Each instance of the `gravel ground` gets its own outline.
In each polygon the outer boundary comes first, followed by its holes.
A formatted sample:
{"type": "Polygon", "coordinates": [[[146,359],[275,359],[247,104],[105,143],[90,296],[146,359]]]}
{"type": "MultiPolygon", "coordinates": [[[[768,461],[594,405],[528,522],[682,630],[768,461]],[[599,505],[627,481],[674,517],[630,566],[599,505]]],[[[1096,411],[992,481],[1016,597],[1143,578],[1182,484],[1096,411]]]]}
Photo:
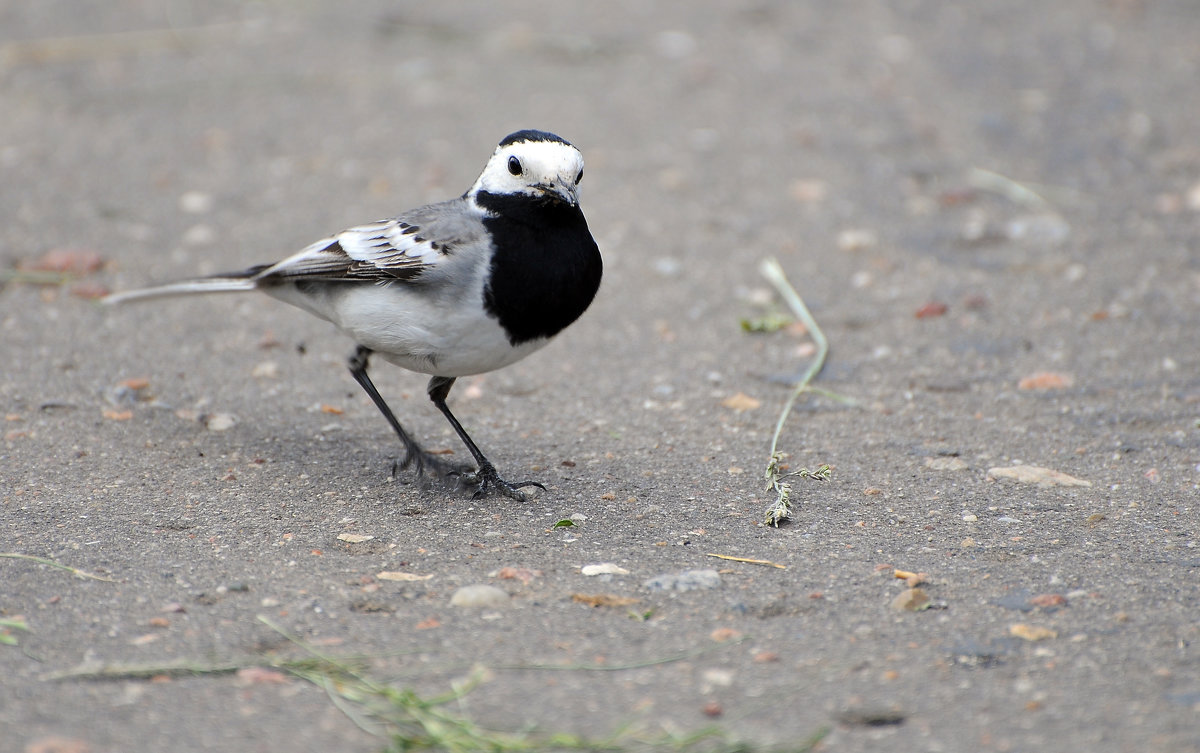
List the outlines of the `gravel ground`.
{"type": "MultiPolygon", "coordinates": [[[[314,683],[270,667],[308,655],[284,633],[331,657],[358,657],[366,676],[433,696],[474,675],[481,684],[451,710],[492,728],[602,736],[629,722],[649,736],[717,727],[728,739],[795,748],[816,734],[827,751],[1200,751],[1200,557],[1197,512],[1200,489],[1200,8],[1191,0],[1015,0],[978,9],[923,0],[648,4],[354,3],[297,3],[8,3],[0,8],[0,260],[1,550],[78,568],[100,581],[26,558],[0,558],[0,639],[0,747],[25,753],[128,751],[380,751],[388,742],[359,727],[314,683]],[[588,162],[582,203],[605,256],[605,281],[593,308],[554,344],[507,370],[459,382],[454,409],[504,474],[541,479],[549,489],[528,505],[388,480],[395,438],[344,369],[351,345],[326,325],[264,296],[196,298],[107,310],[93,303],[97,293],[274,260],[331,231],[464,191],[502,135],[525,126],[555,131],[579,145],[588,162]],[[757,267],[775,256],[829,338],[833,352],[816,385],[856,403],[814,393],[800,400],[779,441],[790,469],[832,466],[829,481],[793,478],[794,516],[778,528],[763,526],[763,473],[787,381],[813,360],[811,339],[796,327],[749,335],[740,322],[784,311],[757,267]],[[450,601],[467,584],[502,589],[501,601],[466,607],[450,601]],[[928,607],[909,612],[896,569],[917,573],[928,607]],[[50,679],[80,668],[107,667],[115,677],[50,679]],[[174,666],[243,670],[179,675],[174,666]]],[[[374,378],[401,418],[432,447],[463,452],[423,393],[424,378],[379,364],[374,378]]]]}

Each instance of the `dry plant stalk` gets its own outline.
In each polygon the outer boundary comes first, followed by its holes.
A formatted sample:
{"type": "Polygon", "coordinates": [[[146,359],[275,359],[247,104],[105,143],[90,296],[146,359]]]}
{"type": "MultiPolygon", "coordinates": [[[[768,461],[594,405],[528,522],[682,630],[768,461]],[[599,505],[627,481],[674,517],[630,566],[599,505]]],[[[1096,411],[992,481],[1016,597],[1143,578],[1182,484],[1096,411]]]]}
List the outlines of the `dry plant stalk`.
{"type": "Polygon", "coordinates": [[[800,395],[810,389],[810,384],[823,368],[829,351],[828,340],[800,296],[787,279],[777,260],[768,257],[760,266],[760,273],[772,284],[799,321],[806,327],[816,346],[815,358],[796,384],[777,420],[771,443],[769,460],[764,474],[768,493],[774,493],[776,498],[765,514],[764,523],[777,527],[781,521],[789,517],[791,510],[791,485],[785,479],[791,477],[810,478],[825,480],[829,478],[832,469],[827,465],[823,465],[812,471],[804,469],[784,474],[780,467],[785,455],[778,448],[778,442],[785,423],[800,395]]]}

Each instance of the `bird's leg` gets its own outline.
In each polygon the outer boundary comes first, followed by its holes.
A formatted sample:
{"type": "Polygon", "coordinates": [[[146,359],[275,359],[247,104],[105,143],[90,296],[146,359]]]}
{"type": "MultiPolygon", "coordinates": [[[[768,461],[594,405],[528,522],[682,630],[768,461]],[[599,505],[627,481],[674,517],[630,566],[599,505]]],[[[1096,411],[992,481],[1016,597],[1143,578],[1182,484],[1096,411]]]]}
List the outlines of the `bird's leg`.
{"type": "Polygon", "coordinates": [[[405,448],[405,456],[398,466],[402,469],[414,464],[417,478],[421,480],[427,473],[441,479],[461,474],[462,470],[452,466],[422,449],[403,428],[367,374],[368,361],[372,351],[365,347],[359,345],[348,361],[348,367],[353,377],[369,396],[398,436],[405,448]]]}
{"type": "Polygon", "coordinates": [[[507,497],[523,502],[527,501],[526,495],[519,490],[526,487],[546,488],[541,484],[533,481],[510,483],[501,478],[493,465],[482,453],[447,406],[446,399],[452,386],[455,382],[455,378],[434,376],[430,381],[427,388],[430,398],[436,407],[441,411],[468,449],[478,465],[477,475],[479,487],[474,496],[478,498],[486,494],[490,486],[494,487],[507,497]]]}

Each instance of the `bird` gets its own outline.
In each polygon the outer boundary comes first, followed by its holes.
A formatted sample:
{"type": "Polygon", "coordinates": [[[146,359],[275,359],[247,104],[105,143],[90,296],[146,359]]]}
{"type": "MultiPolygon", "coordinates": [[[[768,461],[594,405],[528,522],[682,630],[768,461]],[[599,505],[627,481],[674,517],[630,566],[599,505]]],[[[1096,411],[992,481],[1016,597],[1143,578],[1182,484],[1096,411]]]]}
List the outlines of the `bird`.
{"type": "Polygon", "coordinates": [[[422,206],[381,221],[356,226],[322,239],[273,264],[110,294],[101,300],[108,305],[190,294],[260,291],[332,323],[356,344],[347,368],[397,435],[406,452],[399,468],[413,467],[418,481],[452,481],[473,488],[476,499],[494,491],[524,503],[527,487],[546,488],[537,482],[504,480],[448,407],[447,398],[457,378],[489,372],[512,364],[536,351],[582,315],[595,298],[602,276],[602,256],[578,202],[585,162],[577,146],[548,131],[524,129],[501,140],[471,188],[458,198],[422,206]],[[475,465],[450,463],[424,449],[401,424],[368,375],[369,358],[376,354],[394,365],[430,376],[426,393],[471,454],[475,465]]]}

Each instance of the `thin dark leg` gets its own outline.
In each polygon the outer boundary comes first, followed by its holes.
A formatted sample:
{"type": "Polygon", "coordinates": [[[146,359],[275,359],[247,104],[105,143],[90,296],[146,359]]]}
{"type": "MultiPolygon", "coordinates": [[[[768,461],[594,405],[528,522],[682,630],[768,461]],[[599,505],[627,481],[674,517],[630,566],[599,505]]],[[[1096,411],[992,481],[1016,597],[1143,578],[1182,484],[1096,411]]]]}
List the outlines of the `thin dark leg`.
{"type": "Polygon", "coordinates": [[[369,396],[403,443],[406,453],[400,464],[402,469],[415,464],[417,477],[421,479],[428,471],[441,478],[458,474],[459,470],[451,467],[422,449],[403,428],[367,374],[368,361],[372,351],[359,345],[348,361],[348,367],[353,377],[369,396]]]}
{"type": "Polygon", "coordinates": [[[527,487],[545,488],[542,484],[532,481],[526,481],[518,483],[511,483],[504,480],[499,476],[494,466],[482,453],[450,410],[446,402],[450,390],[455,382],[455,378],[434,376],[430,381],[427,388],[431,400],[446,418],[472,455],[478,465],[479,488],[475,494],[476,498],[484,496],[489,486],[493,486],[509,497],[523,502],[527,500],[526,495],[519,489],[527,487]]]}

